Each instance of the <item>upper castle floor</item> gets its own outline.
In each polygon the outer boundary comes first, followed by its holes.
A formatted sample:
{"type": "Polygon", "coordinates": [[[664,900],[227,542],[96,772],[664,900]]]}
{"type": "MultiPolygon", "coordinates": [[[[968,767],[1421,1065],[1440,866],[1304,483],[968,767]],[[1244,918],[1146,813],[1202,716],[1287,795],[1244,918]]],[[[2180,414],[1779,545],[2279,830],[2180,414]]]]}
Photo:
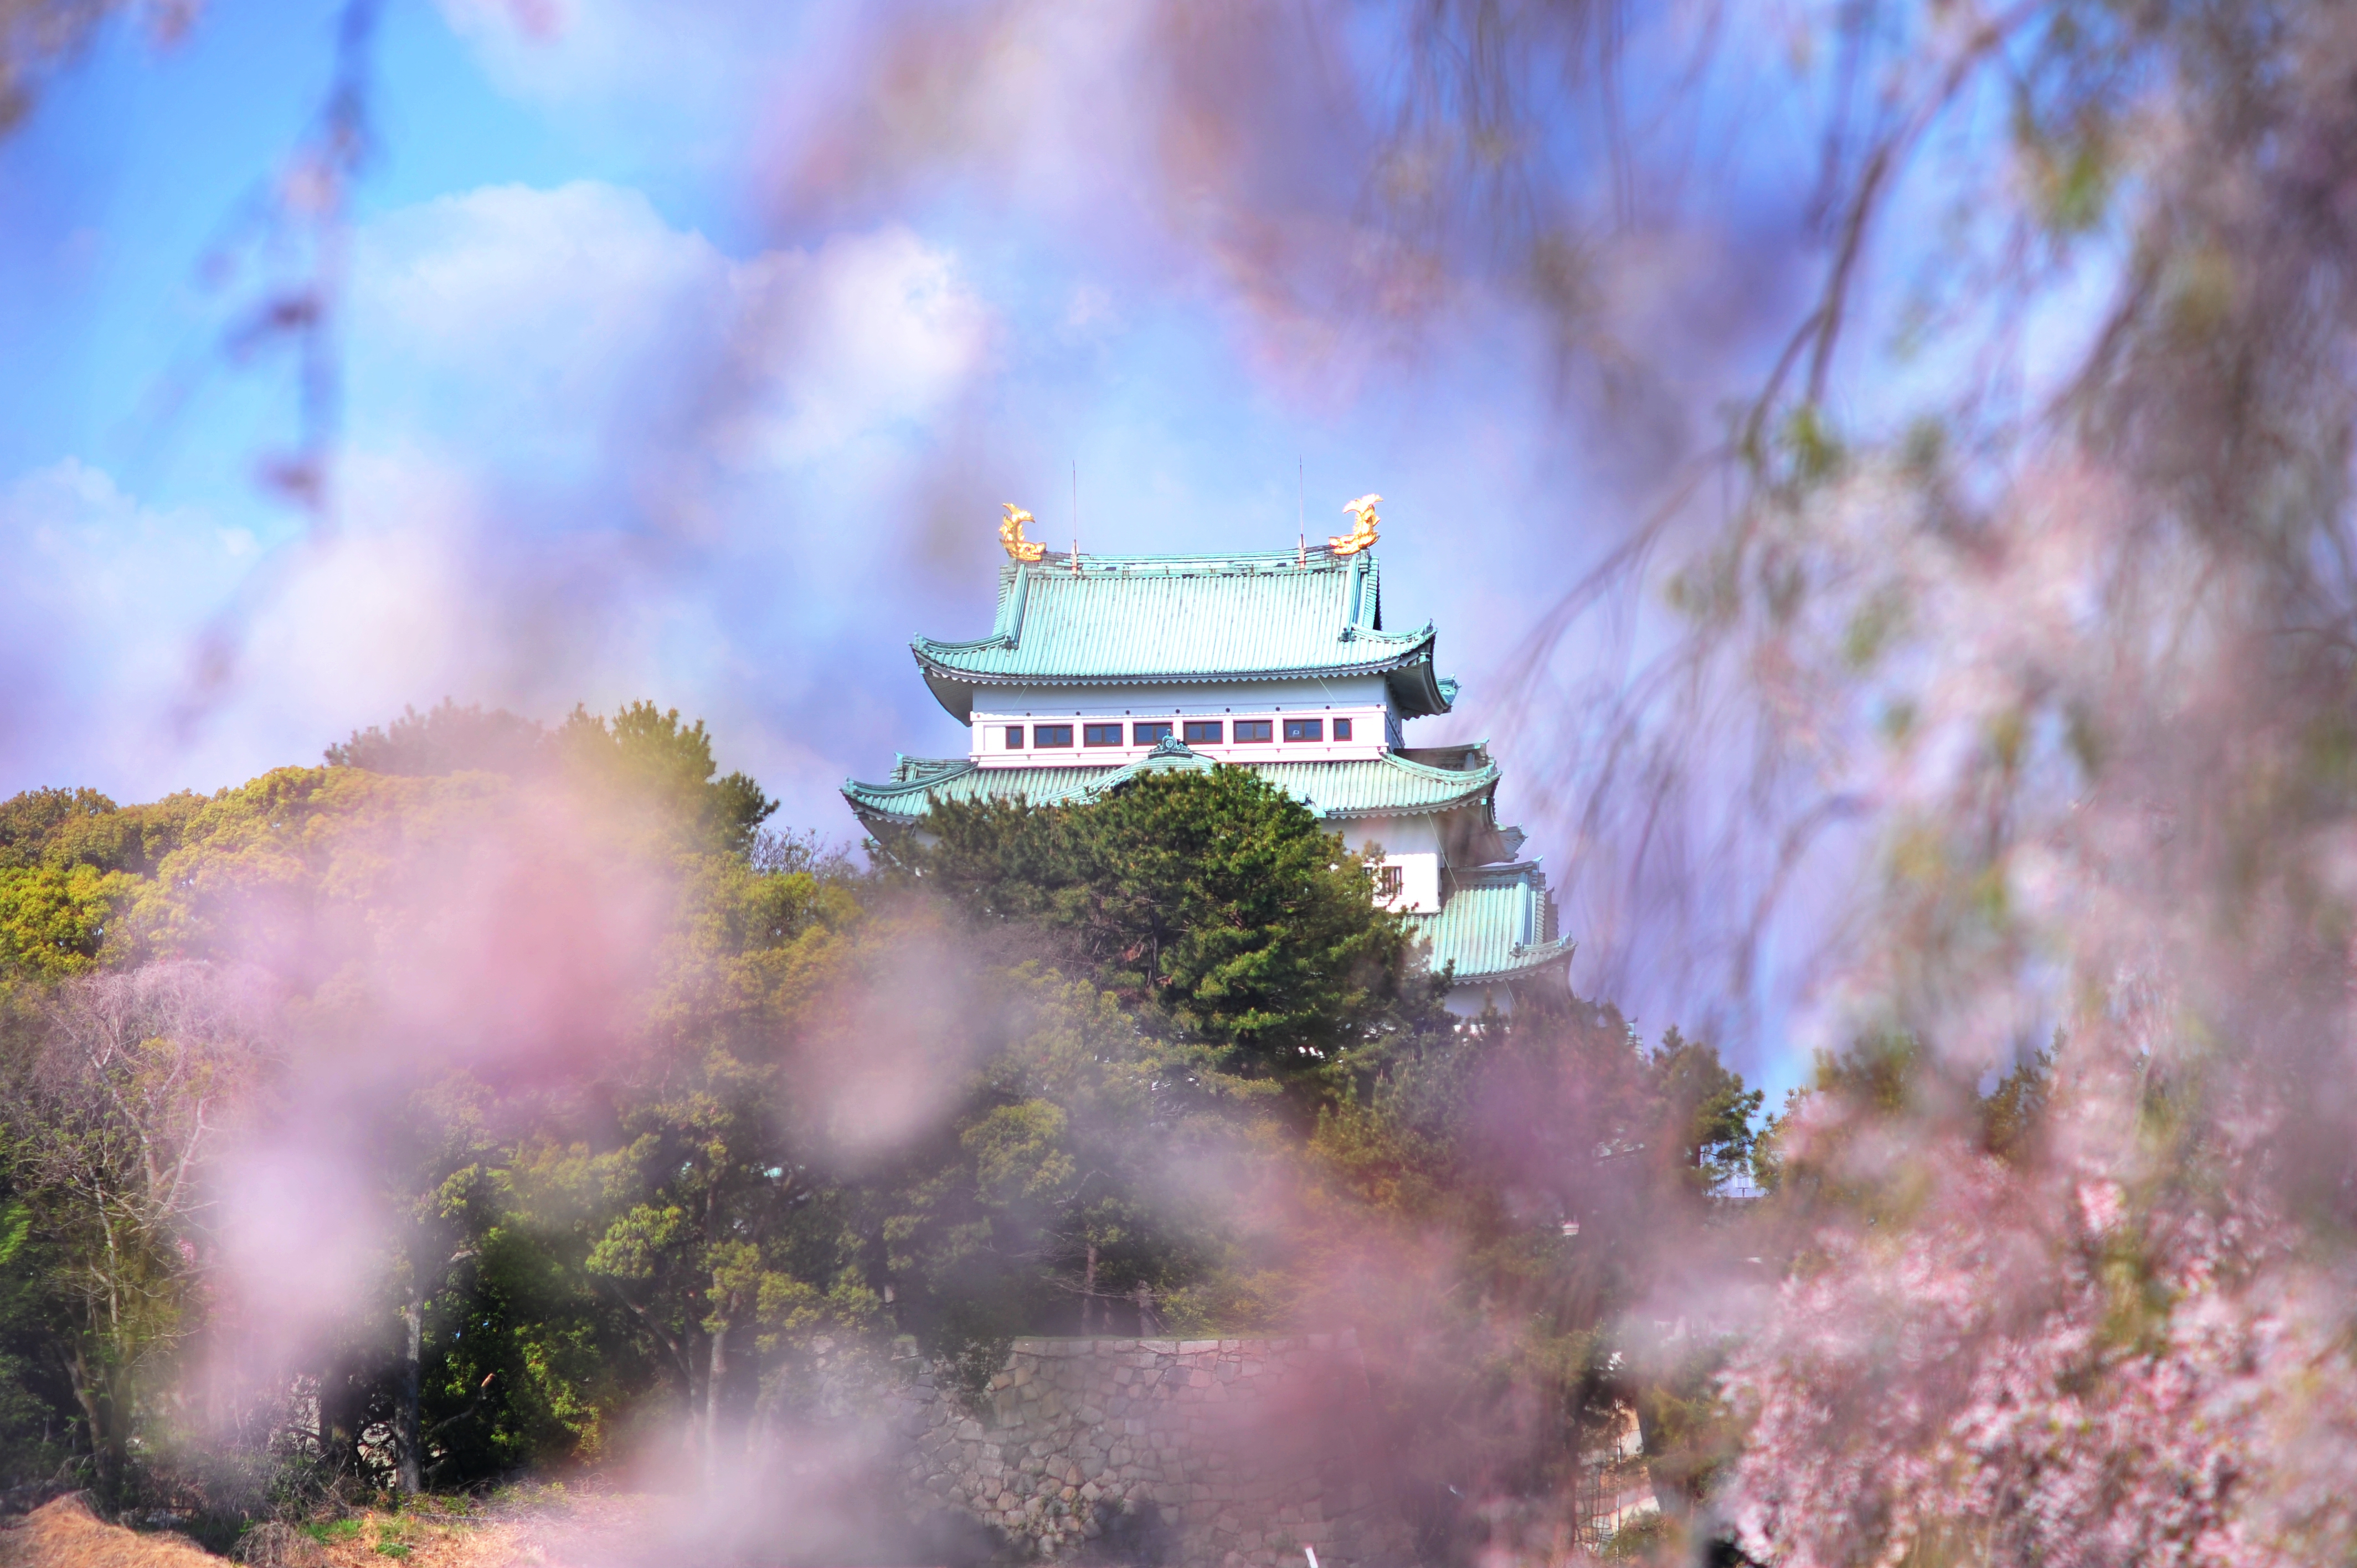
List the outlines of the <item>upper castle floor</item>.
{"type": "Polygon", "coordinates": [[[981,764],[1031,765],[1082,757],[1117,763],[1148,752],[1166,732],[1221,759],[1254,760],[1285,754],[1317,761],[1376,755],[1401,745],[1405,720],[1449,711],[1457,688],[1434,669],[1435,628],[1391,632],[1383,626],[1380,567],[1372,553],[1300,549],[1291,553],[1148,557],[1049,554],[1001,565],[995,626],[988,637],[954,642],[920,636],[910,645],[926,682],[944,708],[975,731],[971,754],[981,764]]]}

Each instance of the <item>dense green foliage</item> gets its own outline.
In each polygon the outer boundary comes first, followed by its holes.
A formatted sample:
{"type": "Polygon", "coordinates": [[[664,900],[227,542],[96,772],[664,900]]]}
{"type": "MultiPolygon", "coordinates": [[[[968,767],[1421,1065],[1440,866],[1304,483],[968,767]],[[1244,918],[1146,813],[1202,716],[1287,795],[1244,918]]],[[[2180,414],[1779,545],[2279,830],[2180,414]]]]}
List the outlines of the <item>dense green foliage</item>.
{"type": "Polygon", "coordinates": [[[1325,1079],[1379,1032],[1433,1025],[1435,993],[1413,975],[1414,946],[1402,919],[1372,906],[1372,865],[1324,831],[1306,806],[1247,769],[1213,768],[1149,774],[1100,804],[1079,810],[1039,810],[1005,802],[941,802],[928,819],[928,839],[895,847],[906,865],[975,916],[1053,931],[1103,987],[1166,1032],[1203,1042],[1223,1069],[1252,1077],[1325,1079]]]}
{"type": "MultiPolygon", "coordinates": [[[[1612,1326],[1668,1242],[1712,1224],[1715,1187],[1748,1162],[1754,1093],[1674,1030],[1649,1052],[1614,1012],[1564,1001],[1459,1025],[1402,921],[1373,906],[1367,868],[1303,808],[1241,769],[1156,776],[1080,811],[952,810],[876,875],[759,828],[770,807],[747,778],[717,775],[705,730],[644,703],[548,729],[447,704],[220,794],[122,810],[89,792],[41,791],[0,807],[10,864],[2,870],[0,1177],[0,1455],[19,1477],[66,1461],[115,1488],[193,1434],[187,1377],[223,1358],[258,1370],[206,1400],[251,1411],[240,1430],[315,1475],[431,1487],[619,1457],[652,1441],[703,1464],[843,1399],[906,1335],[979,1383],[1017,1332],[1233,1332],[1340,1323],[1388,1349],[1384,1409],[1425,1497],[1559,1478],[1604,1411],[1635,1387],[1612,1326]],[[281,1347],[253,1342],[273,1305],[226,1259],[223,1197],[243,1153],[317,1147],[325,1131],[341,1207],[323,1217],[289,1196],[285,1225],[370,1238],[350,1297],[281,1347]]],[[[1457,1516],[1436,1502],[1425,1521],[1439,1541],[1457,1516]]]]}
{"type": "Polygon", "coordinates": [[[732,850],[747,848],[759,826],[776,810],[750,777],[740,772],[716,778],[710,739],[701,720],[683,726],[677,710],[662,710],[646,701],[627,705],[609,721],[579,706],[554,730],[502,710],[461,707],[447,699],[424,714],[412,707],[390,725],[373,726],[326,749],[328,765],[385,775],[429,778],[479,770],[527,779],[544,777],[567,763],[604,763],[652,795],[666,797],[732,850]]]}
{"type": "Polygon", "coordinates": [[[546,750],[547,732],[544,725],[502,710],[487,711],[476,704],[462,708],[447,699],[422,715],[412,706],[392,724],[354,732],[346,741],[328,746],[324,756],[328,764],[390,775],[431,776],[470,770],[489,770],[509,773],[535,770],[546,750]]]}

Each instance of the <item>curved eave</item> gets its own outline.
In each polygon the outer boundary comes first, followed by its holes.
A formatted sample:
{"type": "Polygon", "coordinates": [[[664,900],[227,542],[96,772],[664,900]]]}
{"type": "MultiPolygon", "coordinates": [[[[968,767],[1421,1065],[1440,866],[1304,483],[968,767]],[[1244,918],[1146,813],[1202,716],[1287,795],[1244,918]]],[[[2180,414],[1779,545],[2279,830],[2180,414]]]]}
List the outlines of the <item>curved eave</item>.
{"type": "Polygon", "coordinates": [[[927,664],[920,654],[920,668],[925,683],[947,712],[963,723],[971,725],[975,684],[973,681],[927,664]]]}
{"type": "Polygon", "coordinates": [[[1502,828],[1496,819],[1494,797],[1502,771],[1491,761],[1472,769],[1448,769],[1388,753],[1382,759],[1391,767],[1429,779],[1463,783],[1460,790],[1447,798],[1408,805],[1382,805],[1320,811],[1328,821],[1366,821],[1389,817],[1439,816],[1448,819],[1442,828],[1446,856],[1452,865],[1476,866],[1512,860],[1519,843],[1513,830],[1502,828]]]}
{"type": "Polygon", "coordinates": [[[931,762],[921,777],[880,784],[846,779],[841,792],[862,820],[912,823],[927,813],[932,789],[980,775],[1007,774],[1004,798],[1022,798],[1036,805],[1057,805],[1098,797],[1144,772],[1222,766],[1243,768],[1307,800],[1321,820],[1329,822],[1431,816],[1456,820],[1448,830],[1453,859],[1467,865],[1502,856],[1492,801],[1500,775],[1493,763],[1469,771],[1437,768],[1389,754],[1352,762],[1214,761],[1173,740],[1166,747],[1122,765],[1054,768],[1063,776],[1044,790],[1022,788],[1032,768],[985,768],[968,759],[931,762]],[[1382,768],[1409,776],[1415,782],[1444,784],[1451,792],[1433,799],[1389,800],[1340,807],[1317,800],[1324,787],[1310,769],[1382,768]],[[1287,770],[1297,767],[1309,777],[1286,778],[1287,770]]]}
{"type": "Polygon", "coordinates": [[[1505,966],[1476,972],[1460,969],[1455,972],[1452,983],[1465,985],[1504,983],[1531,978],[1549,971],[1566,967],[1577,946],[1574,939],[1563,938],[1552,942],[1532,945],[1516,950],[1505,966]]]}
{"type": "Polygon", "coordinates": [[[1453,834],[1449,842],[1450,865],[1475,867],[1512,861],[1521,842],[1517,830],[1502,829],[1495,822],[1493,811],[1487,811],[1467,821],[1463,828],[1453,834]]]}
{"type": "MultiPolygon", "coordinates": [[[[1334,821],[1369,820],[1388,817],[1439,814],[1489,806],[1502,774],[1494,765],[1461,771],[1437,768],[1401,757],[1395,753],[1384,753],[1378,760],[1387,767],[1420,779],[1453,787],[1456,792],[1441,798],[1409,803],[1385,803],[1347,808],[1319,808],[1321,817],[1334,821]]],[[[1233,765],[1252,767],[1283,767],[1283,763],[1259,764],[1245,762],[1233,765]]]]}
{"type": "Polygon", "coordinates": [[[862,821],[911,822],[924,814],[924,803],[932,791],[943,783],[975,770],[975,765],[969,762],[913,779],[882,784],[846,779],[839,790],[862,821]]]}
{"type": "Polygon", "coordinates": [[[841,792],[856,818],[871,836],[879,840],[921,829],[928,814],[921,805],[915,811],[895,810],[889,805],[862,799],[853,787],[845,787],[841,792]]]}
{"type": "Polygon", "coordinates": [[[1443,714],[1451,711],[1458,686],[1454,680],[1437,677],[1427,647],[1426,658],[1390,672],[1387,681],[1395,710],[1403,719],[1443,714]]]}
{"type": "Polygon", "coordinates": [[[909,648],[930,689],[953,716],[970,724],[975,690],[984,687],[1070,687],[1211,684],[1336,679],[1369,675],[1384,675],[1401,718],[1412,718],[1448,713],[1453,702],[1456,682],[1437,677],[1432,661],[1436,629],[1429,622],[1420,631],[1394,638],[1391,634],[1358,632],[1354,640],[1373,640],[1394,645],[1381,657],[1353,661],[1242,671],[1164,671],[1078,673],[1049,671],[1007,672],[970,667],[956,656],[1012,650],[1014,643],[1000,635],[964,643],[945,643],[924,638],[913,639],[909,648]]]}
{"type": "MultiPolygon", "coordinates": [[[[914,826],[930,811],[931,797],[943,787],[985,770],[969,760],[958,766],[910,781],[877,784],[847,779],[839,791],[863,822],[898,827],[914,826]]],[[[1143,772],[1186,764],[1151,755],[1124,767],[1069,769],[1088,776],[1060,788],[1036,791],[1013,789],[1000,799],[1020,799],[1034,806],[1056,806],[1092,798],[1143,772]]],[[[1211,766],[1205,758],[1198,766],[1211,766]]]]}
{"type": "MultiPolygon", "coordinates": [[[[1334,808],[1310,803],[1321,820],[1336,822],[1379,821],[1386,818],[1437,815],[1478,810],[1487,804],[1486,791],[1476,791],[1461,797],[1445,800],[1359,807],[1334,808]]],[[[1246,763],[1231,766],[1252,766],[1246,763]]]]}

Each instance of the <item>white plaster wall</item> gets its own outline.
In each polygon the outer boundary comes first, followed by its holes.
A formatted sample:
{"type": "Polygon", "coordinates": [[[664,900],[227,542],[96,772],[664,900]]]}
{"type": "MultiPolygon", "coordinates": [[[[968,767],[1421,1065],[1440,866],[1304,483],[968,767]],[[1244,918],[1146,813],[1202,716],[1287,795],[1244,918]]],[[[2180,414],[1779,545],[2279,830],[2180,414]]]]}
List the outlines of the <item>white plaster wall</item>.
{"type": "Polygon", "coordinates": [[[1396,911],[1433,914],[1440,909],[1439,885],[1439,858],[1437,854],[1427,854],[1386,855],[1381,865],[1384,867],[1397,867],[1401,873],[1402,886],[1399,895],[1390,898],[1377,897],[1383,908],[1396,911]]]}
{"type": "Polygon", "coordinates": [[[1429,815],[1354,819],[1338,824],[1346,847],[1355,852],[1362,852],[1371,844],[1380,844],[1387,856],[1429,856],[1434,859],[1436,878],[1442,849],[1437,819],[1429,815]]]}
{"type": "Polygon", "coordinates": [[[985,766],[1066,766],[1127,763],[1153,749],[1134,740],[1135,722],[1165,719],[1181,739],[1189,718],[1222,720],[1222,743],[1189,743],[1199,752],[1222,761],[1358,759],[1380,756],[1393,745],[1399,729],[1381,676],[1338,680],[1105,688],[981,687],[975,694],[970,756],[985,766]],[[1041,722],[1071,724],[1075,731],[1073,747],[1044,748],[1032,745],[1034,725],[1041,722]],[[1123,745],[1093,747],[1082,745],[1083,725],[1111,721],[1123,725],[1123,745]],[[1325,738],[1318,742],[1286,742],[1282,725],[1288,717],[1323,720],[1325,738]],[[1270,742],[1237,744],[1232,737],[1236,718],[1267,719],[1275,726],[1270,742]],[[1354,733],[1348,742],[1332,739],[1334,719],[1351,719],[1354,733]],[[1008,746],[1006,733],[1011,725],[1023,727],[1023,746],[1008,746]]]}
{"type": "Polygon", "coordinates": [[[1114,716],[1135,712],[1146,718],[1178,709],[1211,717],[1230,711],[1254,716],[1279,710],[1314,712],[1325,708],[1385,707],[1389,699],[1386,683],[1382,676],[1369,675],[1338,679],[1189,683],[1160,685],[1045,687],[985,686],[975,689],[976,722],[983,709],[1017,713],[1037,711],[1045,718],[1066,713],[1114,716]]]}

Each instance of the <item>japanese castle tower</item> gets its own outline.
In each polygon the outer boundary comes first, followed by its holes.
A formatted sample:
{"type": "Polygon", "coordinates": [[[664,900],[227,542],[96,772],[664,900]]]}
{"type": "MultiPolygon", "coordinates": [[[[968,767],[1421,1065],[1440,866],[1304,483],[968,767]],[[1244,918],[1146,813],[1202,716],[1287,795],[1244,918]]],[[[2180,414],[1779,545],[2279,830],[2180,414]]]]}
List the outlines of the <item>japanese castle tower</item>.
{"type": "Polygon", "coordinates": [[[1052,553],[1021,535],[1029,515],[1008,507],[994,629],[982,639],[949,642],[919,636],[910,645],[924,680],[942,704],[972,731],[967,755],[942,758],[899,757],[887,783],[845,782],[844,796],[878,840],[920,825],[933,800],[1022,799],[1035,805],[1087,802],[1152,769],[1248,767],[1310,807],[1354,850],[1380,844],[1379,897],[1429,940],[1434,970],[1454,963],[1453,1011],[1511,1010],[1516,989],[1565,985],[1573,944],[1562,936],[1541,865],[1520,857],[1523,831],[1498,823],[1493,800],[1501,773],[1483,743],[1432,747],[1405,745],[1407,722],[1451,711],[1458,685],[1435,671],[1435,628],[1393,632],[1383,627],[1372,496],[1352,504],[1359,526],[1322,548],[1227,556],[1117,556],[1052,553]]]}

